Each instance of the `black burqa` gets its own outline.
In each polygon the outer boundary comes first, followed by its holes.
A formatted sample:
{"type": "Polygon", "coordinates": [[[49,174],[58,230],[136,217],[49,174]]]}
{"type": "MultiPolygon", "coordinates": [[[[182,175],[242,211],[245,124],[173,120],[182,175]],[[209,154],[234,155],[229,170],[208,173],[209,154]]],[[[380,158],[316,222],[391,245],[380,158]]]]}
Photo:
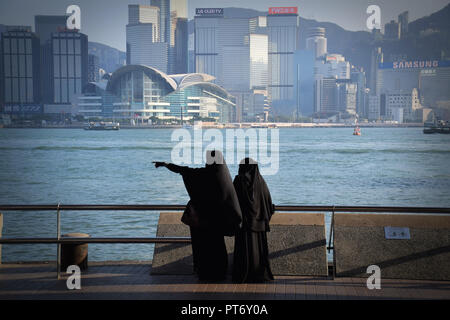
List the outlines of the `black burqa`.
{"type": "Polygon", "coordinates": [[[227,253],[223,236],[233,236],[238,230],[242,220],[242,216],[237,197],[228,168],[220,151],[213,151],[207,151],[207,163],[204,168],[192,168],[168,164],[167,168],[182,175],[185,186],[190,198],[182,218],[183,222],[190,226],[194,265],[194,270],[201,280],[221,280],[225,278],[228,264],[227,253]]]}
{"type": "Polygon", "coordinates": [[[239,201],[243,217],[242,227],[235,237],[235,244],[232,280],[239,283],[248,282],[261,282],[273,279],[269,261],[267,238],[266,232],[270,232],[269,222],[274,212],[274,208],[269,190],[265,181],[259,172],[257,163],[250,158],[246,158],[240,163],[238,175],[234,178],[234,185],[239,201]]]}

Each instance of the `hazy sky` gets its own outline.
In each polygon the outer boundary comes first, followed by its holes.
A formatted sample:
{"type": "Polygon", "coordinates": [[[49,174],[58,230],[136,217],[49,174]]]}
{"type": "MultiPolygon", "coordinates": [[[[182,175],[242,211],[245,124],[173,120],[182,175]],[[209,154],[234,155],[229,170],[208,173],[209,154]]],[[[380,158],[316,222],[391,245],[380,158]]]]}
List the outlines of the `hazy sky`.
{"type": "MultiPolygon", "coordinates": [[[[333,22],[348,30],[365,30],[367,16],[366,11],[367,6],[371,4],[379,5],[381,9],[381,17],[383,25],[393,19],[397,19],[397,15],[405,10],[409,11],[410,21],[430,14],[439,10],[448,4],[450,0],[299,0],[188,0],[190,18],[192,18],[196,7],[243,7],[266,11],[271,6],[297,6],[301,17],[322,21],[333,22]]],[[[71,4],[79,5],[81,9],[81,31],[89,36],[89,40],[103,43],[124,51],[125,47],[125,25],[127,24],[128,14],[127,8],[128,4],[149,4],[150,0],[0,0],[0,24],[13,25],[28,25],[34,27],[34,15],[56,15],[65,14],[66,8],[71,4]]]]}

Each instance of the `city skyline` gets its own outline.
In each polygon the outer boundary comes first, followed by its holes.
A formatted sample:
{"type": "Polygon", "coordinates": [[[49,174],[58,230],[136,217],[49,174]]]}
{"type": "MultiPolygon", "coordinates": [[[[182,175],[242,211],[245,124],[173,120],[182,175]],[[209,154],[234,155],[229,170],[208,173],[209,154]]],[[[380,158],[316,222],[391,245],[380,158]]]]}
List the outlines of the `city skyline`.
{"type": "MultiPolygon", "coordinates": [[[[441,9],[450,3],[448,0],[435,0],[424,3],[419,0],[409,0],[387,1],[383,0],[365,1],[342,0],[338,2],[330,0],[316,1],[309,0],[301,1],[287,0],[283,1],[273,0],[248,1],[244,2],[233,0],[222,1],[188,0],[188,7],[189,19],[192,20],[196,7],[231,7],[248,8],[266,12],[270,6],[297,6],[299,10],[299,17],[316,20],[322,22],[332,22],[350,31],[367,31],[365,26],[367,15],[365,10],[369,4],[378,4],[381,9],[381,26],[398,17],[396,16],[408,9],[410,22],[429,15],[441,9]]],[[[90,1],[84,0],[63,0],[59,1],[45,0],[37,2],[33,2],[26,0],[18,0],[13,2],[0,4],[0,24],[9,25],[25,25],[34,27],[34,15],[64,15],[67,7],[72,4],[76,4],[80,6],[82,12],[81,17],[81,31],[89,36],[89,40],[107,45],[125,52],[126,48],[126,37],[125,26],[128,20],[128,4],[140,4],[149,5],[151,0],[128,0],[124,1],[114,0],[107,1],[103,0],[90,1]],[[21,9],[27,7],[26,11],[21,9]]]]}

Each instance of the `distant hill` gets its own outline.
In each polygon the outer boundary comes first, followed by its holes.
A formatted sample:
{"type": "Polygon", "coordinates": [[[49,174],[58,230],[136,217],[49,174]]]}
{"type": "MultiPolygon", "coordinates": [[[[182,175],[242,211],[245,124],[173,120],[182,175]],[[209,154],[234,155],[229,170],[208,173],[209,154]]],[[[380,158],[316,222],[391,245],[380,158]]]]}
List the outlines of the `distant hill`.
{"type": "MultiPolygon", "coordinates": [[[[326,29],[326,34],[328,46],[328,52],[341,54],[345,56],[348,61],[357,66],[362,67],[367,70],[370,65],[370,44],[372,38],[370,32],[360,31],[355,32],[346,30],[336,24],[327,22],[320,22],[311,19],[307,19],[300,17],[299,21],[300,31],[300,48],[304,49],[306,45],[306,34],[308,29],[314,27],[322,27],[326,29]]],[[[224,8],[224,18],[230,17],[248,18],[267,15],[267,12],[260,11],[252,9],[230,7],[228,8],[224,8]]],[[[194,33],[194,21],[190,20],[189,32],[194,33]]]]}
{"type": "MultiPolygon", "coordinates": [[[[300,48],[303,49],[306,45],[307,29],[314,27],[322,27],[326,29],[328,52],[342,54],[353,65],[360,67],[367,71],[367,77],[369,76],[371,55],[372,48],[376,46],[381,46],[384,53],[385,62],[400,59],[450,59],[450,4],[442,9],[428,16],[409,22],[409,33],[400,40],[391,41],[385,40],[374,42],[371,33],[366,31],[348,31],[336,24],[327,22],[319,22],[315,20],[300,17],[299,21],[300,31],[300,48]]],[[[229,8],[224,8],[224,17],[237,17],[248,18],[268,14],[265,12],[249,9],[231,7],[229,8]]],[[[189,33],[194,32],[194,27],[193,20],[189,20],[189,33]]]]}
{"type": "Polygon", "coordinates": [[[118,68],[124,65],[126,61],[126,53],[114,48],[100,43],[94,42],[89,42],[88,47],[88,53],[95,55],[99,57],[99,66],[104,69],[108,72],[114,72],[118,68]]]}
{"type": "Polygon", "coordinates": [[[394,59],[399,55],[405,55],[407,59],[450,59],[450,4],[442,9],[428,16],[416,20],[409,23],[409,33],[399,41],[384,41],[381,45],[383,49],[385,60],[389,61],[394,59]]]}

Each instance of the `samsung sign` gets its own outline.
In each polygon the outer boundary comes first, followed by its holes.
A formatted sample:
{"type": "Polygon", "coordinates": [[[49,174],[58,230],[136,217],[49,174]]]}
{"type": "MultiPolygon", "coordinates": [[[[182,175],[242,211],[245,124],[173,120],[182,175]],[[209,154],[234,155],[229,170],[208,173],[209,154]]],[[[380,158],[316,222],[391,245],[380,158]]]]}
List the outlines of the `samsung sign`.
{"type": "Polygon", "coordinates": [[[219,15],[223,15],[224,11],[224,9],[222,8],[196,8],[196,15],[202,16],[209,15],[215,15],[215,16],[219,15]]]}
{"type": "Polygon", "coordinates": [[[38,104],[23,104],[25,105],[19,104],[15,104],[11,105],[5,105],[4,107],[4,111],[5,113],[16,114],[23,114],[21,113],[28,114],[35,114],[42,113],[42,105],[38,104]]]}
{"type": "Polygon", "coordinates": [[[379,65],[379,69],[416,69],[431,68],[435,68],[450,67],[450,61],[430,60],[416,60],[412,61],[400,61],[384,63],[380,63],[379,65]]]}

